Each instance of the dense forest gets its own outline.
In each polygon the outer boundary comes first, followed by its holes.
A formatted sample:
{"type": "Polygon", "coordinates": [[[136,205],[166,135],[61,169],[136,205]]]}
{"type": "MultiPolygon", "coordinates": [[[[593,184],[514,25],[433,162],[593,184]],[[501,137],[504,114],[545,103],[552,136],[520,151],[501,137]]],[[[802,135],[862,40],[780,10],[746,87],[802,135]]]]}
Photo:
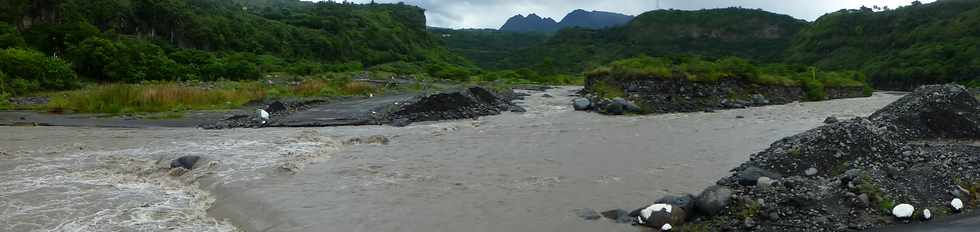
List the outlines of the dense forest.
{"type": "MultiPolygon", "coordinates": [[[[479,51],[486,50],[496,51],[492,57],[472,52],[460,53],[485,68],[496,69],[527,69],[544,75],[565,74],[579,74],[619,59],[641,56],[669,57],[700,56],[711,60],[732,56],[744,57],[757,63],[785,63],[791,65],[814,66],[823,70],[859,70],[867,74],[871,83],[882,89],[909,89],[922,84],[956,82],[980,86],[980,1],[966,0],[941,0],[930,4],[915,2],[911,5],[894,9],[878,9],[866,8],[840,11],[827,14],[812,23],[760,10],[733,8],[692,11],[661,10],[644,13],[625,26],[598,30],[576,28],[563,30],[544,40],[526,40],[536,43],[526,48],[514,50],[487,49],[475,40],[458,40],[454,37],[444,38],[451,50],[479,51]]],[[[483,32],[482,37],[487,40],[509,41],[494,37],[513,38],[521,35],[483,32]]],[[[507,44],[493,43],[492,48],[507,47],[507,44]]],[[[512,45],[513,48],[526,47],[526,43],[512,45]]]]}
{"type": "Polygon", "coordinates": [[[877,12],[869,8],[853,10],[844,10],[823,16],[800,33],[788,53],[789,62],[810,64],[829,69],[860,69],[868,74],[872,83],[878,88],[895,89],[909,89],[922,84],[956,82],[980,82],[980,1],[968,0],[942,0],[929,4],[914,3],[909,6],[877,12]]]}
{"type": "Polygon", "coordinates": [[[79,80],[97,82],[136,82],[150,80],[253,80],[262,77],[262,73],[283,71],[304,74],[333,71],[362,70],[366,67],[393,64],[449,77],[466,74],[457,70],[471,67],[465,59],[449,52],[426,29],[423,9],[402,4],[357,4],[326,2],[309,3],[296,0],[237,0],[10,0],[0,4],[0,92],[16,94],[41,90],[69,89],[77,86],[79,80]]]}

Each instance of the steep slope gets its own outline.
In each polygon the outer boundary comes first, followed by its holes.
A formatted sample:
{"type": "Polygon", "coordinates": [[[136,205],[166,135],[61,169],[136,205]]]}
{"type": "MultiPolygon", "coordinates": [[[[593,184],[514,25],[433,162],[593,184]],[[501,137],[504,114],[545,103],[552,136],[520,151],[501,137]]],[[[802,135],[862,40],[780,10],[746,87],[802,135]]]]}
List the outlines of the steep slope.
{"type": "MultiPolygon", "coordinates": [[[[245,80],[261,78],[266,72],[291,72],[303,75],[325,72],[362,70],[367,66],[390,63],[411,64],[418,70],[433,73],[459,65],[469,67],[469,62],[445,49],[426,29],[424,9],[402,4],[357,4],[326,2],[305,2],[294,0],[49,0],[40,1],[14,0],[0,5],[0,12],[4,21],[0,23],[0,46],[12,48],[11,54],[32,54],[30,50],[37,50],[39,55],[17,57],[48,57],[65,60],[82,79],[100,82],[138,82],[148,80],[245,80]],[[15,33],[3,32],[4,24],[15,26],[15,33]]],[[[19,83],[38,83],[46,80],[18,74],[14,79],[19,83]]],[[[0,71],[8,74],[18,70],[8,67],[0,71]]]]}
{"type": "Polygon", "coordinates": [[[48,53],[61,53],[68,48],[59,41],[39,40],[29,38],[43,38],[66,31],[80,23],[93,25],[100,31],[136,36],[140,38],[162,40],[176,47],[227,52],[248,52],[292,58],[314,59],[329,62],[357,61],[368,64],[373,64],[410,59],[417,60],[432,48],[438,47],[434,39],[426,32],[424,12],[421,8],[399,4],[345,4],[326,2],[311,3],[294,0],[246,0],[232,1],[210,0],[100,0],[92,1],[70,0],[47,0],[42,4],[36,2],[16,7],[12,10],[24,12],[11,18],[8,22],[17,24],[34,47],[48,53]]]}
{"type": "Polygon", "coordinates": [[[512,32],[503,31],[488,29],[461,29],[457,30],[442,28],[430,28],[429,30],[442,40],[444,44],[449,50],[473,61],[480,67],[494,69],[505,67],[498,61],[506,59],[516,51],[524,49],[544,43],[550,36],[545,33],[534,33],[512,32]]]}
{"type": "Polygon", "coordinates": [[[533,13],[525,17],[522,15],[517,15],[510,18],[500,29],[500,31],[515,32],[552,32],[559,29],[558,24],[554,19],[548,18],[543,18],[533,13]]]}
{"type": "Polygon", "coordinates": [[[627,15],[612,12],[594,11],[589,12],[584,10],[578,9],[566,15],[559,24],[559,28],[579,27],[593,29],[599,29],[623,25],[628,23],[635,17],[627,15]]]}
{"type": "Polygon", "coordinates": [[[793,36],[806,25],[805,21],[782,15],[759,10],[735,8],[726,8],[694,11],[666,10],[653,11],[642,14],[624,26],[597,30],[580,28],[573,28],[561,30],[553,37],[547,43],[520,51],[509,59],[502,62],[515,67],[536,67],[540,73],[572,73],[581,72],[609,62],[613,60],[641,55],[656,56],[692,55],[713,57],[736,56],[764,61],[778,60],[786,48],[790,46],[793,36]]]}
{"type": "Polygon", "coordinates": [[[824,68],[838,68],[861,69],[868,73],[876,87],[890,89],[911,89],[918,85],[934,83],[980,81],[980,1],[962,0],[943,0],[928,4],[916,4],[898,9],[876,12],[869,9],[845,10],[825,15],[801,32],[790,50],[790,60],[801,63],[811,63],[824,68]]]}

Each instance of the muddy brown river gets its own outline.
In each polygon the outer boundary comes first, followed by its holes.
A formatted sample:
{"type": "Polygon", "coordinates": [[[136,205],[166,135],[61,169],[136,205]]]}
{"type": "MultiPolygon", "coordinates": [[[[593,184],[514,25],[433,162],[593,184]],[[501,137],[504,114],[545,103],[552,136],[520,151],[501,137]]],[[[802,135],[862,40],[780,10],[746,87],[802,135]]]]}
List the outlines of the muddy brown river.
{"type": "Polygon", "coordinates": [[[637,231],[642,229],[605,220],[587,221],[575,216],[576,209],[591,208],[600,211],[618,208],[633,209],[668,194],[695,193],[728,174],[730,170],[776,140],[820,125],[828,115],[843,118],[867,116],[901,96],[882,92],[867,98],[802,103],[715,112],[612,117],[570,110],[572,86],[548,90],[549,98],[536,91],[522,103],[528,113],[509,113],[472,120],[421,123],[399,128],[384,126],[210,130],[191,128],[118,129],[74,127],[0,127],[0,226],[1,231],[637,231]],[[205,166],[175,178],[166,170],[171,159],[186,155],[205,156],[205,166]],[[387,136],[389,143],[350,144],[344,141],[378,135],[387,136]]]}

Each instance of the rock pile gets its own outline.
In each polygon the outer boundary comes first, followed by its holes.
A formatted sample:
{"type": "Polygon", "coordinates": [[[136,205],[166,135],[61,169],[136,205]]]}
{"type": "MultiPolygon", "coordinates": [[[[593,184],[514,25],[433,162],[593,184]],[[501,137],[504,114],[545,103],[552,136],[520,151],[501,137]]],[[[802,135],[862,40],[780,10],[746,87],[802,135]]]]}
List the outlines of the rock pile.
{"type": "MultiPolygon", "coordinates": [[[[752,155],[750,160],[735,168],[731,176],[722,179],[695,198],[693,209],[687,216],[687,223],[717,231],[726,230],[753,231],[830,231],[863,230],[899,222],[925,220],[957,213],[951,205],[954,198],[961,198],[976,204],[978,194],[973,191],[980,187],[980,147],[961,143],[948,143],[946,139],[980,140],[980,102],[961,86],[953,85],[922,86],[911,94],[877,112],[869,118],[858,118],[825,125],[778,141],[765,150],[752,155]]],[[[669,203],[676,208],[684,203],[669,203]]],[[[643,223],[658,229],[656,224],[643,223]]]]}
{"type": "Polygon", "coordinates": [[[524,110],[510,102],[510,99],[502,96],[491,90],[481,87],[471,87],[465,89],[434,94],[425,96],[421,96],[408,103],[404,104],[383,116],[382,120],[388,123],[392,123],[397,122],[402,125],[406,122],[431,121],[444,120],[474,118],[490,115],[495,115],[505,111],[520,112],[524,110]]]}

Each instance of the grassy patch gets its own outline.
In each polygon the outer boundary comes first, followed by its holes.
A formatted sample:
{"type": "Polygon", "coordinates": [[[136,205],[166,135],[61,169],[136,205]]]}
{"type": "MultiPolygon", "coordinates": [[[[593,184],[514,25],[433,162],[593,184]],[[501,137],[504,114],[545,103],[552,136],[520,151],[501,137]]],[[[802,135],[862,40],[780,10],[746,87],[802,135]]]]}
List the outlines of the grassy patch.
{"type": "Polygon", "coordinates": [[[834,176],[838,176],[844,174],[848,169],[849,162],[841,162],[834,166],[830,171],[830,173],[834,176]]]}
{"type": "Polygon", "coordinates": [[[51,101],[43,109],[53,112],[121,114],[140,113],[153,113],[170,112],[166,114],[150,116],[167,118],[178,117],[183,110],[217,110],[238,108],[249,102],[267,98],[296,97],[343,96],[378,94],[383,93],[383,88],[370,83],[353,81],[348,78],[332,78],[319,77],[303,80],[296,83],[270,85],[261,81],[247,82],[183,83],[118,84],[90,86],[79,90],[53,93],[51,101]]]}
{"type": "Polygon", "coordinates": [[[801,158],[802,156],[801,150],[798,148],[792,148],[786,152],[787,155],[794,158],[801,158]]]}
{"type": "Polygon", "coordinates": [[[688,223],[678,228],[678,231],[683,232],[702,232],[717,231],[718,226],[721,223],[716,219],[712,219],[712,220],[696,222],[688,223]]]}
{"type": "Polygon", "coordinates": [[[593,85],[591,89],[593,93],[594,93],[600,97],[605,98],[610,98],[625,97],[625,92],[622,88],[606,82],[600,81],[593,85]]]}
{"type": "Polygon", "coordinates": [[[884,194],[879,187],[874,184],[870,176],[864,175],[862,178],[861,184],[858,186],[858,190],[860,193],[867,194],[873,206],[875,206],[881,213],[886,214],[890,214],[891,210],[894,208],[895,204],[894,200],[884,194]]]}
{"type": "Polygon", "coordinates": [[[87,113],[107,113],[114,114],[148,112],[161,112],[204,109],[228,109],[238,107],[250,101],[265,97],[265,92],[258,84],[237,84],[233,87],[210,89],[202,87],[187,86],[173,83],[165,84],[146,84],[142,85],[124,84],[114,84],[98,86],[55,94],[46,108],[52,111],[87,113]]]}
{"type": "Polygon", "coordinates": [[[752,219],[756,218],[761,212],[762,209],[761,204],[753,200],[749,200],[742,203],[740,208],[736,215],[740,220],[752,219]]]}

